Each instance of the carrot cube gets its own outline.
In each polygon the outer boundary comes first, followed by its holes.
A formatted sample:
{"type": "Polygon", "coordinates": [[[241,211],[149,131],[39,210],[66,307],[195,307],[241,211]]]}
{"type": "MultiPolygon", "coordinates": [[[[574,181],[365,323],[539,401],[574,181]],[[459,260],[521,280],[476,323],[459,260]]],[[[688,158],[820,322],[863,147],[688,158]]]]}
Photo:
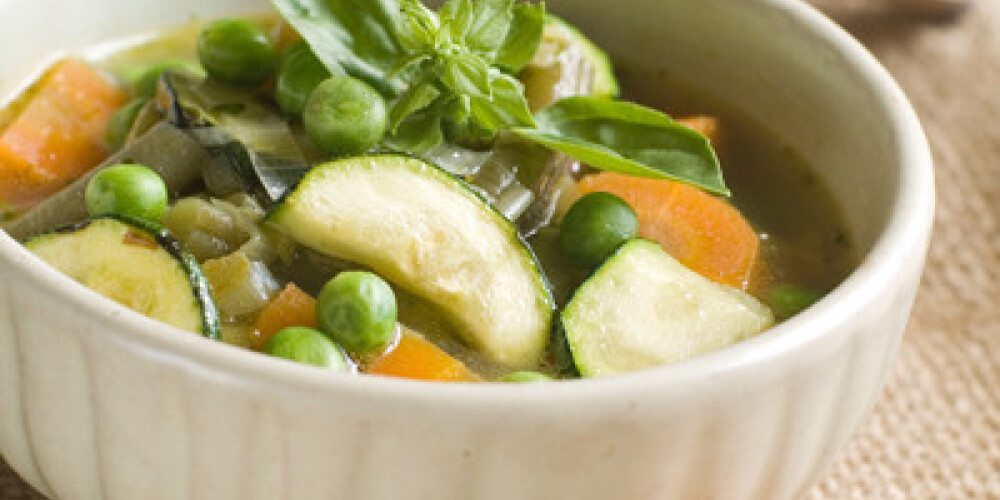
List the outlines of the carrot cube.
{"type": "Polygon", "coordinates": [[[109,153],[104,143],[104,132],[112,114],[126,102],[127,96],[92,67],[77,59],[66,59],[56,64],[43,78],[20,112],[0,135],[0,206],[6,209],[23,210],[54,193],[100,163],[109,153]]]}

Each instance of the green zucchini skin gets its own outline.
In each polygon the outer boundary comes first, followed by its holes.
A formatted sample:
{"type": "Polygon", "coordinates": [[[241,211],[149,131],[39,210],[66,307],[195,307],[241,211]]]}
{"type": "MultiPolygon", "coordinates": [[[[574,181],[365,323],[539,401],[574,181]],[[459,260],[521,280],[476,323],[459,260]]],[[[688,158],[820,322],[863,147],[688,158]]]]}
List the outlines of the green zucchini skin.
{"type": "Polygon", "coordinates": [[[339,160],[316,166],[267,218],[299,244],[325,254],[362,265],[409,292],[441,309],[466,343],[492,361],[511,367],[528,368],[537,366],[545,352],[554,316],[554,303],[549,285],[533,253],[521,238],[513,224],[496,211],[467,184],[434,166],[413,158],[397,155],[372,155],[339,160]]]}
{"type": "Polygon", "coordinates": [[[576,368],[583,377],[614,375],[681,361],[728,346],[760,333],[774,323],[773,313],[755,298],[739,290],[713,282],[684,267],[653,241],[634,239],[625,243],[600,266],[578,289],[559,318],[576,368]]]}
{"type": "MultiPolygon", "coordinates": [[[[177,267],[176,272],[164,271],[167,277],[184,281],[186,289],[190,292],[193,309],[189,314],[198,316],[197,324],[183,325],[173,324],[184,329],[195,331],[210,339],[219,340],[221,335],[220,316],[210,292],[208,282],[196,260],[182,248],[179,242],[165,230],[154,226],[147,222],[119,216],[106,216],[87,220],[80,223],[60,228],[34,237],[24,242],[25,247],[61,271],[82,282],[80,278],[71,274],[73,265],[58,258],[62,247],[94,242],[83,247],[103,251],[100,231],[105,230],[134,231],[142,234],[155,244],[156,249],[163,251],[177,267]]],[[[114,266],[128,266],[129,262],[117,261],[114,266]]],[[[167,319],[150,315],[155,319],[171,324],[167,319]]],[[[86,259],[73,259],[81,262],[86,259]]]]}
{"type": "Polygon", "coordinates": [[[202,334],[206,337],[217,341],[221,339],[220,313],[211,294],[209,283],[198,262],[191,254],[184,250],[181,244],[164,229],[161,229],[154,234],[157,243],[180,262],[187,275],[196,298],[202,310],[202,334]]]}

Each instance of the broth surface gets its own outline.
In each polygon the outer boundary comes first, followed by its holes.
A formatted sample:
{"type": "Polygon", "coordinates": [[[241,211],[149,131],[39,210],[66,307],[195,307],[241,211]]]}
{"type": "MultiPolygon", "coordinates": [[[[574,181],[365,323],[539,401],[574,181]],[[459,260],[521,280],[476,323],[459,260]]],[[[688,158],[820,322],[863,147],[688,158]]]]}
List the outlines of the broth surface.
{"type": "Polygon", "coordinates": [[[709,115],[721,118],[721,144],[716,145],[726,181],[733,194],[731,200],[762,236],[761,246],[769,267],[769,281],[773,283],[795,283],[827,293],[839,284],[858,263],[858,257],[841,212],[829,191],[812,172],[807,159],[785,145],[766,125],[739,111],[736,106],[658,73],[642,70],[636,64],[620,63],[616,70],[627,98],[663,110],[672,116],[709,115]]]}

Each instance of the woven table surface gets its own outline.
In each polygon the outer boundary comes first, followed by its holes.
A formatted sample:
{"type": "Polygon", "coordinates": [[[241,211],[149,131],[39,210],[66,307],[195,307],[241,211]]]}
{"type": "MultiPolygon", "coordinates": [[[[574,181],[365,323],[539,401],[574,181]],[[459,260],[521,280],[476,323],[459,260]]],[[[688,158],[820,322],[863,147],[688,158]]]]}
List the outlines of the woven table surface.
{"type": "MultiPolygon", "coordinates": [[[[916,106],[931,141],[936,161],[938,194],[937,219],[925,275],[892,379],[867,421],[818,485],[801,500],[959,500],[1000,499],[1000,0],[976,0],[964,13],[952,17],[900,7],[888,7],[873,0],[814,0],[817,4],[859,37],[895,75],[916,106]]],[[[0,500],[41,499],[0,460],[0,500]]]]}
{"type": "Polygon", "coordinates": [[[959,17],[949,20],[889,15],[889,11],[838,9],[836,3],[850,0],[818,0],[878,56],[905,89],[920,115],[934,152],[938,198],[935,228],[924,277],[893,377],[872,415],[824,479],[805,499],[869,500],[1000,499],[1000,1],[976,0],[959,17]]]}

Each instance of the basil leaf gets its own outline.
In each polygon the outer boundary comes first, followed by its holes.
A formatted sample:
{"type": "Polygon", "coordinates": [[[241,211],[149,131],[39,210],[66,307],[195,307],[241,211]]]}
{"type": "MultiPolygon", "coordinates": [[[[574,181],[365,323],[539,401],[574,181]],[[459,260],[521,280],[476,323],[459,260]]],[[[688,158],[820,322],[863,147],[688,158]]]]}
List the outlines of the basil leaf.
{"type": "Polygon", "coordinates": [[[523,94],[523,86],[514,77],[494,69],[490,73],[492,93],[492,97],[478,96],[469,96],[469,108],[471,120],[489,131],[497,131],[504,128],[513,127],[535,127],[535,122],[523,94]]]}
{"type": "Polygon", "coordinates": [[[488,63],[478,56],[465,50],[454,54],[448,54],[443,57],[443,67],[440,72],[440,77],[443,84],[455,93],[488,98],[492,94],[488,63]]]}
{"type": "Polygon", "coordinates": [[[394,133],[382,142],[385,146],[398,152],[419,154],[428,151],[444,142],[444,135],[442,129],[442,120],[440,111],[433,107],[424,112],[412,115],[402,122],[394,133]]]}
{"type": "Polygon", "coordinates": [[[401,0],[400,10],[405,14],[401,40],[405,41],[404,46],[412,51],[420,51],[433,46],[436,41],[436,37],[440,27],[440,22],[436,14],[425,6],[420,0],[401,0]]]}
{"type": "Polygon", "coordinates": [[[453,40],[463,40],[473,23],[474,10],[472,4],[472,0],[450,0],[441,8],[440,15],[442,26],[448,28],[453,40]]]}
{"type": "Polygon", "coordinates": [[[514,6],[513,11],[514,18],[505,40],[495,58],[495,64],[513,73],[518,72],[531,61],[540,46],[543,34],[545,21],[545,8],[543,3],[533,5],[522,3],[514,6]]]}
{"type": "Polygon", "coordinates": [[[455,123],[461,123],[468,120],[471,112],[470,109],[471,106],[469,97],[465,95],[452,96],[442,108],[442,113],[445,119],[455,123]]]}
{"type": "Polygon", "coordinates": [[[389,131],[395,133],[401,122],[411,115],[431,105],[442,93],[430,82],[426,82],[414,86],[407,90],[393,106],[390,112],[389,131]]]}
{"type": "Polygon", "coordinates": [[[496,51],[502,47],[513,22],[514,16],[512,9],[515,0],[477,0],[473,5],[474,12],[471,25],[464,37],[466,46],[473,51],[492,57],[496,51]]]}
{"type": "Polygon", "coordinates": [[[670,119],[667,115],[635,104],[592,97],[573,97],[561,100],[536,115],[538,126],[534,129],[525,127],[513,129],[518,135],[568,155],[595,168],[643,177],[666,178],[687,183],[717,194],[729,196],[729,191],[723,180],[718,160],[707,138],[701,134],[670,119]]]}
{"type": "Polygon", "coordinates": [[[348,73],[365,81],[386,94],[394,97],[406,87],[398,76],[389,78],[396,61],[406,55],[400,40],[413,41],[413,33],[403,30],[400,7],[395,0],[271,0],[273,5],[306,41],[317,56],[333,74],[348,73]]]}
{"type": "Polygon", "coordinates": [[[419,75],[422,72],[420,66],[432,60],[432,56],[424,53],[419,53],[414,55],[408,56],[401,59],[395,63],[388,76],[390,78],[401,76],[405,81],[408,76],[415,74],[419,75]]]}

